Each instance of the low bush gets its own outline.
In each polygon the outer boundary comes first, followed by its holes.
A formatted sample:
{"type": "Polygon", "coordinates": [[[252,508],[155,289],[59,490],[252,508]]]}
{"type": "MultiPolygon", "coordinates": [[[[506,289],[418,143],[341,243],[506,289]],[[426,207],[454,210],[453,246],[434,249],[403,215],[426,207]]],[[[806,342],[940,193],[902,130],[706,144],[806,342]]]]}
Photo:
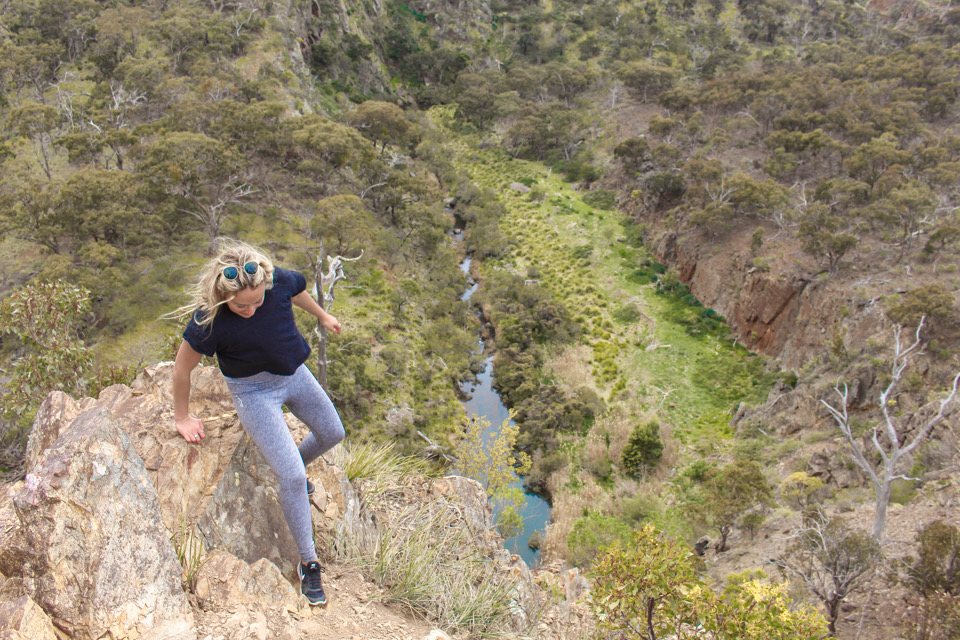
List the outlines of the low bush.
{"type": "Polygon", "coordinates": [[[585,569],[591,566],[597,558],[617,541],[624,545],[629,543],[631,530],[629,526],[617,519],[592,513],[575,521],[567,540],[568,555],[566,560],[572,565],[585,569]]]}
{"type": "Polygon", "coordinates": [[[639,479],[659,463],[663,453],[664,445],[660,435],[660,423],[654,419],[643,424],[639,424],[635,426],[630,435],[627,443],[622,452],[621,461],[627,475],[639,479]]]}

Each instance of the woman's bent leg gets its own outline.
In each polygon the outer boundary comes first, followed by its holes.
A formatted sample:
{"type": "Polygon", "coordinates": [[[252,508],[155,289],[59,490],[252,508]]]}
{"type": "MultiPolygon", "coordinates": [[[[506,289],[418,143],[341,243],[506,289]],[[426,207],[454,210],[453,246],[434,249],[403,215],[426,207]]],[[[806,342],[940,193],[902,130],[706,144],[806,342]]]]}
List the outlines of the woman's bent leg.
{"type": "Polygon", "coordinates": [[[300,444],[299,451],[304,464],[308,464],[343,440],[345,433],[341,420],[333,404],[312,373],[305,365],[301,365],[292,377],[292,383],[288,390],[289,394],[284,400],[292,412],[309,428],[310,432],[300,444]]]}
{"type": "Polygon", "coordinates": [[[308,563],[317,559],[313,536],[313,528],[309,500],[306,493],[306,476],[304,464],[288,427],[283,418],[281,407],[282,400],[273,393],[258,391],[236,393],[237,389],[228,382],[234,397],[235,405],[244,428],[258,447],[277,477],[280,503],[287,523],[297,545],[303,563],[308,563]]]}

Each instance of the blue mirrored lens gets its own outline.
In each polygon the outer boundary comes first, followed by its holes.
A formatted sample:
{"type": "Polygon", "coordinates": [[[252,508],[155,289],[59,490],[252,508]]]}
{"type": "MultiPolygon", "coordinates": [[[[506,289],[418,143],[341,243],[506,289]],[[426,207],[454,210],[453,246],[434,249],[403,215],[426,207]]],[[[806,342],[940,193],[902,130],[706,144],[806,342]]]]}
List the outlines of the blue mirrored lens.
{"type": "Polygon", "coordinates": [[[256,274],[259,264],[254,261],[250,261],[243,265],[244,270],[248,275],[252,275],[256,274]]]}
{"type": "Polygon", "coordinates": [[[223,269],[222,273],[225,278],[229,280],[233,280],[237,278],[239,274],[238,269],[232,266],[229,266],[223,269]]]}

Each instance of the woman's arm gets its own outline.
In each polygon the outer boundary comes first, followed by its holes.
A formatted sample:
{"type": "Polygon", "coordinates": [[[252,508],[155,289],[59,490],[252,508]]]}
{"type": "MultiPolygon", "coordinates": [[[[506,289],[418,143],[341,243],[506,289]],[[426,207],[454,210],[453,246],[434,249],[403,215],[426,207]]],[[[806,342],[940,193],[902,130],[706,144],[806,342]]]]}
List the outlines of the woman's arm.
{"type": "Polygon", "coordinates": [[[194,350],[187,342],[183,341],[180,346],[175,359],[173,375],[173,384],[174,416],[178,432],[189,442],[197,443],[204,438],[204,432],[202,422],[197,418],[189,415],[189,401],[191,389],[191,374],[193,370],[200,362],[202,355],[194,350]]]}
{"type": "Polygon", "coordinates": [[[323,327],[338,334],[341,332],[341,326],[338,320],[333,316],[324,311],[312,296],[305,290],[291,298],[291,302],[298,307],[317,317],[323,327]]]}

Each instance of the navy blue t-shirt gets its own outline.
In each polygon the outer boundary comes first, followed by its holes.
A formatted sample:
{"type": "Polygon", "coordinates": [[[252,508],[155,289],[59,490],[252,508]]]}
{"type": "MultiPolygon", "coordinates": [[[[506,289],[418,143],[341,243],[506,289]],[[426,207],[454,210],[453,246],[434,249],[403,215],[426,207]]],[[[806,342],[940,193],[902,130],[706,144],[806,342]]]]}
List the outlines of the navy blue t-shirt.
{"type": "Polygon", "coordinates": [[[221,371],[227,377],[242,378],[266,371],[277,375],[292,375],[310,355],[310,348],[296,326],[290,299],[306,289],[305,277],[299,273],[275,267],[273,275],[273,287],[265,291],[264,302],[250,318],[244,318],[231,311],[226,304],[222,305],[212,324],[201,328],[192,317],[182,336],[196,352],[209,356],[216,354],[221,371]]]}

